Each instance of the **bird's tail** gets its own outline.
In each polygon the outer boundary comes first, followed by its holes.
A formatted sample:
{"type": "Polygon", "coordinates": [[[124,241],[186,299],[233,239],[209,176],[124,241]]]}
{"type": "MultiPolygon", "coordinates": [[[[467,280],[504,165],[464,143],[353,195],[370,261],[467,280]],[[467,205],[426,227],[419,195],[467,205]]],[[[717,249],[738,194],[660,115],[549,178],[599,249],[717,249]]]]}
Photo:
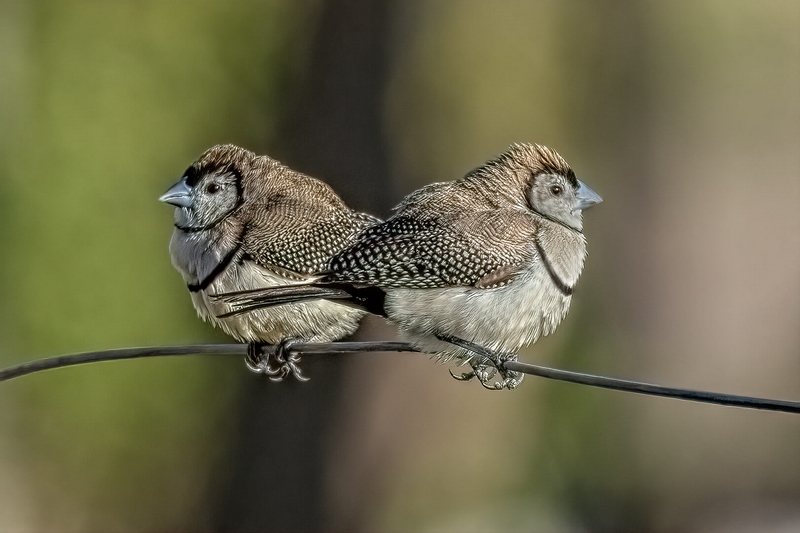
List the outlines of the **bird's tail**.
{"type": "Polygon", "coordinates": [[[218,294],[211,296],[211,300],[229,305],[230,311],[216,317],[223,318],[250,312],[254,310],[293,303],[323,299],[362,309],[378,316],[386,316],[384,309],[385,292],[377,287],[357,287],[351,284],[341,283],[319,282],[320,283],[290,285],[218,294]]]}

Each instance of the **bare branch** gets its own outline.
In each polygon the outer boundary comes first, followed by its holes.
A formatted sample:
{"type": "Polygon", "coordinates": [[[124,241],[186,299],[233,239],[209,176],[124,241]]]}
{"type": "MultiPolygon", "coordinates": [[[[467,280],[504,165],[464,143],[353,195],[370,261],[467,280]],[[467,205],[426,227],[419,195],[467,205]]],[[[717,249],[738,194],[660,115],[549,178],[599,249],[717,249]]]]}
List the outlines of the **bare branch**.
{"type": "MultiPolygon", "coordinates": [[[[207,345],[164,346],[116,349],[57,356],[26,363],[0,370],[0,382],[40,371],[83,364],[105,361],[165,356],[206,355],[247,355],[247,344],[209,344],[207,345]]],[[[335,343],[299,343],[292,345],[290,352],[299,355],[313,355],[340,354],[362,352],[417,352],[410,344],[399,342],[337,342],[335,343]]]]}
{"type": "Polygon", "coordinates": [[[140,348],[128,348],[64,355],[38,360],[0,370],[0,382],[40,371],[95,362],[161,356],[172,356],[206,354],[211,355],[245,355],[247,345],[233,344],[224,345],[201,345],[148,347],[140,348]]]}
{"type": "MultiPolygon", "coordinates": [[[[621,391],[729,406],[800,414],[800,402],[777,400],[667,387],[651,384],[573,372],[508,360],[504,365],[506,369],[546,378],[621,391]]],[[[43,359],[0,370],[0,382],[40,371],[94,362],[149,357],[191,355],[246,355],[248,345],[240,344],[210,345],[170,346],[120,349],[65,355],[43,359]]],[[[340,354],[362,352],[419,352],[411,344],[402,342],[336,342],[332,343],[298,343],[291,346],[289,352],[301,356],[340,354]]]]}
{"type": "Polygon", "coordinates": [[[672,398],[684,400],[745,408],[794,413],[800,414],[800,402],[786,401],[686,389],[674,388],[639,382],[573,372],[513,361],[503,363],[507,369],[550,379],[632,393],[672,398]]]}

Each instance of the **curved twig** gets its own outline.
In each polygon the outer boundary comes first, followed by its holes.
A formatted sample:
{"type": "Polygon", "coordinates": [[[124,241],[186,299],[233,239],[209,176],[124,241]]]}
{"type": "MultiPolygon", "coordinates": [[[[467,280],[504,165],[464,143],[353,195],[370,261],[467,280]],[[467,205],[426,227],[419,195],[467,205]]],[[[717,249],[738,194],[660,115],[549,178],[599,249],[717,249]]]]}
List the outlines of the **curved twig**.
{"type": "MultiPolygon", "coordinates": [[[[768,399],[668,387],[639,382],[579,373],[513,361],[505,361],[505,369],[546,378],[621,391],[720,405],[800,414],[800,402],[768,399]]],[[[0,382],[45,370],[102,361],[162,356],[199,355],[246,355],[248,346],[241,344],[213,344],[208,345],[170,346],[119,349],[64,355],[30,362],[0,370],[0,382]]],[[[291,346],[290,352],[301,356],[363,352],[419,352],[411,344],[403,342],[373,342],[298,343],[291,346]]]]}

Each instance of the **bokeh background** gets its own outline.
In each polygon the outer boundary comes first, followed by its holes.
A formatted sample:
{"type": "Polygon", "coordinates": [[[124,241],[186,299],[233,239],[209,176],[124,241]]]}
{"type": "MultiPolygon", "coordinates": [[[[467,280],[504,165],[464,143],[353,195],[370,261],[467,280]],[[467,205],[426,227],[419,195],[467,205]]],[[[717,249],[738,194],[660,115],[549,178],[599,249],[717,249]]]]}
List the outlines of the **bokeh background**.
{"type": "MultiPolygon", "coordinates": [[[[351,205],[384,217],[403,195],[429,182],[455,179],[518,140],[554,146],[606,201],[585,215],[590,254],[569,315],[556,334],[522,353],[522,360],[664,384],[800,400],[800,2],[699,1],[490,2],[458,1],[400,2],[0,2],[0,365],[5,366],[49,355],[115,347],[226,341],[197,318],[167,252],[173,212],[155,200],[201,152],[217,142],[235,142],[330,182],[351,205]]],[[[0,384],[0,531],[309,531],[786,532],[800,530],[800,418],[637,396],[530,378],[515,392],[492,393],[451,379],[445,369],[416,354],[361,355],[305,361],[310,383],[273,384],[248,373],[239,358],[168,358],[106,363],[53,371],[0,384]]],[[[393,330],[375,318],[362,327],[361,339],[393,339],[393,330]]]]}

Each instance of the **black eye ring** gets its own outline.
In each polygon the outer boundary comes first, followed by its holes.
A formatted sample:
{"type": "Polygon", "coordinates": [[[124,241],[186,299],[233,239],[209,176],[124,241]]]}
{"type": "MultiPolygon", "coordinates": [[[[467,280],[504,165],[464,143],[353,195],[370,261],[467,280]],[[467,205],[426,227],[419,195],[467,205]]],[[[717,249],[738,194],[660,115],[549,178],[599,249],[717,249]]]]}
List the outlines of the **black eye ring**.
{"type": "Polygon", "coordinates": [[[557,196],[561,194],[562,193],[562,189],[561,187],[557,185],[553,185],[552,187],[551,185],[550,191],[553,195],[557,196]]]}
{"type": "Polygon", "coordinates": [[[220,190],[220,186],[218,184],[214,183],[210,183],[206,188],[206,192],[210,194],[214,194],[218,192],[220,190]]]}

